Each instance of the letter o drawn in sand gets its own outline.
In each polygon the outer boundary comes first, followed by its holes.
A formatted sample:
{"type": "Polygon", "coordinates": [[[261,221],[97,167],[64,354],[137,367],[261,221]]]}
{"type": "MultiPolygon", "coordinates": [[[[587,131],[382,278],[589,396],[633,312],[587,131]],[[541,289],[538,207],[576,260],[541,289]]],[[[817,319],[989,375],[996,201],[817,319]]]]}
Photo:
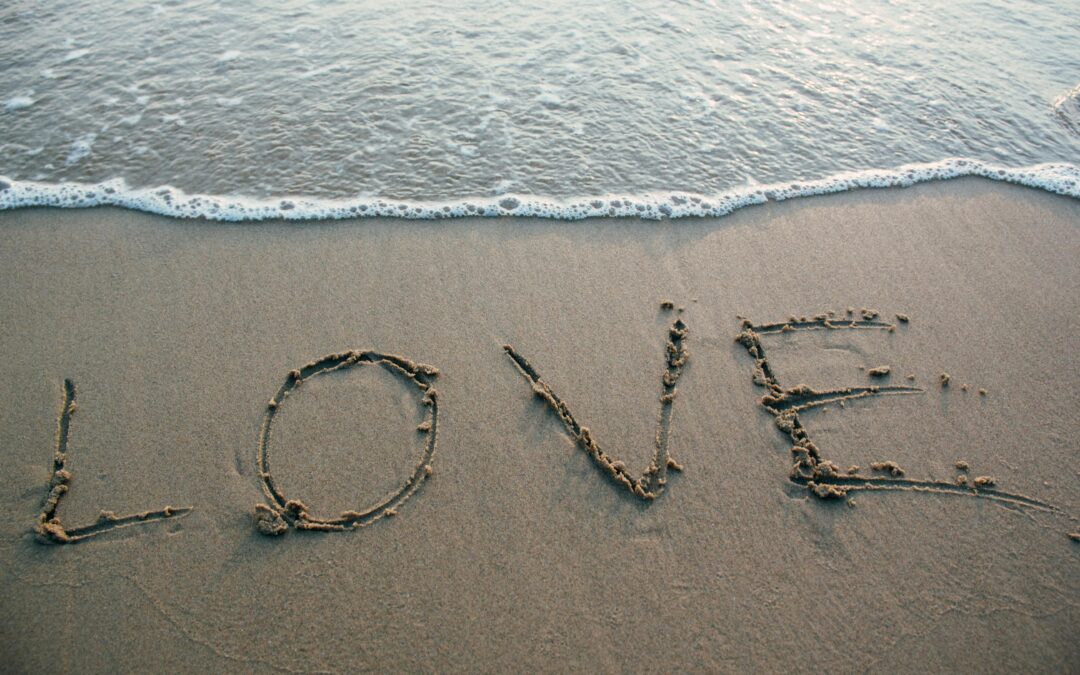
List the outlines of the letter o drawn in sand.
{"type": "Polygon", "coordinates": [[[290,372],[276,396],[269,401],[260,432],[257,455],[257,466],[262,489],[269,503],[256,504],[254,510],[257,529],[264,535],[284,535],[290,525],[296,529],[333,532],[356,529],[396,514],[399,507],[416,493],[420,486],[432,473],[431,463],[437,445],[438,413],[437,391],[431,387],[431,382],[439,373],[435,367],[417,363],[403,357],[376,352],[351,350],[340,354],[332,354],[290,372]],[[416,387],[422,402],[429,409],[425,420],[417,429],[429,437],[419,461],[402,485],[374,505],[357,511],[346,511],[335,517],[324,518],[313,515],[302,501],[286,497],[275,484],[270,467],[270,434],[272,425],[280,408],[303,382],[329,373],[344,371],[363,364],[381,366],[416,387]]]}

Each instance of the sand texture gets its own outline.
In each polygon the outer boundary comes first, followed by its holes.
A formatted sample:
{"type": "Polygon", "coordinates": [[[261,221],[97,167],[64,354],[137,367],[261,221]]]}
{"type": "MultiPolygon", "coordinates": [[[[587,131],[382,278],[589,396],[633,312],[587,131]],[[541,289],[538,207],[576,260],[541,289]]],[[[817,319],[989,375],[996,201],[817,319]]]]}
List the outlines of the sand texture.
{"type": "Polygon", "coordinates": [[[739,671],[1080,671],[1080,295],[1080,202],[1021,187],[963,179],[911,188],[832,195],[752,208],[719,220],[554,222],[505,218],[431,222],[377,220],[236,225],[176,220],[113,209],[0,212],[0,508],[0,660],[5,671],[739,671]]]}

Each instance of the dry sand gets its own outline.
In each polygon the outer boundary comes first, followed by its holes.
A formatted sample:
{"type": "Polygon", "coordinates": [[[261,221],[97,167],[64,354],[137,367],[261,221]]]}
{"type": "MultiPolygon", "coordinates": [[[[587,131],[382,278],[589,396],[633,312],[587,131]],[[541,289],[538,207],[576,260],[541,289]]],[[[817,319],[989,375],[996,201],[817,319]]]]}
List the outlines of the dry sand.
{"type": "Polygon", "coordinates": [[[514,670],[1077,671],[1080,667],[1080,542],[1079,422],[1080,202],[1018,187],[967,179],[909,189],[852,193],[753,208],[720,220],[551,222],[505,219],[424,222],[372,221],[227,225],[173,220],[118,210],[32,210],[0,213],[0,445],[4,467],[0,487],[0,658],[8,671],[514,670]],[[71,545],[40,544],[33,533],[54,469],[58,424],[67,428],[59,518],[63,532],[95,535],[71,545]],[[290,370],[351,349],[398,355],[439,369],[438,375],[361,363],[327,373],[309,367],[293,387],[290,370]],[[767,357],[775,415],[766,410],[738,315],[748,318],[767,357]],[[285,508],[266,495],[259,467],[260,429],[272,417],[266,436],[273,494],[304,502],[285,508]],[[832,399],[797,412],[807,443],[776,426],[784,410],[832,399]],[[118,528],[101,510],[123,516],[151,510],[156,520],[118,528]],[[301,532],[289,524],[369,524],[346,532],[301,532]],[[541,380],[538,391],[503,347],[509,344],[541,380]],[[77,410],[63,422],[64,379],[72,381],[77,410]],[[282,536],[263,536],[253,514],[259,502],[264,530],[289,528],[282,536]],[[686,322],[685,339],[669,333],[676,320],[686,322]],[[840,327],[848,319],[883,326],[840,327]]]}

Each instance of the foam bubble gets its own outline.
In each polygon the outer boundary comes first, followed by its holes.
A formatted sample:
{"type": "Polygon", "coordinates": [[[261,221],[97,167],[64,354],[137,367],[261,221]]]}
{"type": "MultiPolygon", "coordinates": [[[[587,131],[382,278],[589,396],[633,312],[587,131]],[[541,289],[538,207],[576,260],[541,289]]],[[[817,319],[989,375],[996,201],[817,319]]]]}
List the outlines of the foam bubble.
{"type": "Polygon", "coordinates": [[[77,138],[72,144],[68,155],[65,160],[65,165],[70,166],[75,165],[91,153],[93,144],[97,137],[95,133],[87,133],[77,138]]]}
{"type": "Polygon", "coordinates": [[[1053,111],[1058,118],[1074,132],[1080,134],[1080,83],[1072,89],[1064,93],[1054,100],[1051,105],[1053,111]]]}
{"type": "Polygon", "coordinates": [[[537,102],[549,107],[557,107],[562,105],[563,101],[561,97],[557,93],[550,91],[539,94],[534,98],[537,102]]]}
{"type": "Polygon", "coordinates": [[[68,62],[79,59],[85,56],[90,53],[89,49],[84,48],[82,49],[77,49],[69,51],[62,59],[63,62],[68,62]]]}
{"type": "Polygon", "coordinates": [[[35,100],[29,96],[14,96],[4,101],[4,109],[7,111],[13,111],[31,107],[35,102],[35,100]]]}
{"type": "MultiPolygon", "coordinates": [[[[1080,166],[1063,162],[1022,167],[1004,167],[966,158],[952,158],[935,162],[836,174],[815,180],[769,185],[745,184],[722,193],[707,195],[682,192],[654,192],[637,194],[584,196],[564,199],[511,193],[491,197],[440,201],[396,201],[370,196],[333,200],[298,197],[259,199],[234,196],[190,195],[174,187],[131,188],[120,178],[94,184],[72,183],[55,184],[14,180],[0,176],[0,210],[39,206],[74,208],[113,206],[175,217],[227,221],[295,220],[382,217],[409,219],[436,219],[475,216],[515,216],[570,220],[594,217],[629,217],[652,219],[723,216],[746,206],[863,188],[906,187],[920,183],[969,176],[975,176],[1032,187],[1080,199],[1080,166]]],[[[86,148],[87,155],[94,135],[89,133],[86,148]]]]}

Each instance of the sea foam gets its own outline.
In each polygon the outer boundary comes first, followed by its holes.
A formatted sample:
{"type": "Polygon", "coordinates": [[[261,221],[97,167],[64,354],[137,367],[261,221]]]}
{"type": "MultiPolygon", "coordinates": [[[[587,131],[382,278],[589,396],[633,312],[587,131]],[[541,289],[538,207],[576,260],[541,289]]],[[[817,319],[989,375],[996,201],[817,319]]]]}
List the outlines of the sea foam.
{"type": "Polygon", "coordinates": [[[32,106],[36,101],[30,96],[14,96],[4,101],[3,107],[7,111],[21,110],[32,106]]]}
{"type": "Polygon", "coordinates": [[[1080,199],[1080,166],[1068,163],[1051,163],[1011,168],[959,157],[931,163],[910,164],[892,168],[839,173],[823,178],[770,185],[753,184],[710,195],[681,192],[656,192],[559,198],[517,194],[438,201],[402,201],[372,197],[349,199],[316,199],[299,196],[272,199],[190,194],[173,187],[131,188],[120,178],[94,184],[74,183],[53,184],[0,178],[0,210],[39,206],[67,208],[114,206],[174,217],[227,221],[296,220],[383,217],[407,219],[434,219],[464,217],[518,216],[566,220],[578,220],[593,217],[664,219],[723,216],[747,206],[864,188],[906,187],[925,182],[975,176],[1032,187],[1080,199]]]}

